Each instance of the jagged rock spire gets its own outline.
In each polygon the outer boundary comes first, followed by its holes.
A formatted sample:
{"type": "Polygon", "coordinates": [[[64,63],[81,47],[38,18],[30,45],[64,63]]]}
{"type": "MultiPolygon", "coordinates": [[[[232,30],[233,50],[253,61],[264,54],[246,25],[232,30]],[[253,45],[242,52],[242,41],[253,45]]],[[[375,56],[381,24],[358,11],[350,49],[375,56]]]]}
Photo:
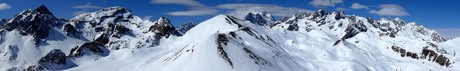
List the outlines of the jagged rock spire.
{"type": "Polygon", "coordinates": [[[34,11],[44,14],[49,14],[54,16],[45,5],[40,5],[38,8],[34,9],[34,11]]]}
{"type": "Polygon", "coordinates": [[[165,36],[167,37],[172,33],[173,33],[175,29],[173,25],[170,23],[169,19],[168,19],[165,17],[160,17],[156,22],[155,20],[154,25],[151,26],[149,30],[161,36],[165,36]]]}

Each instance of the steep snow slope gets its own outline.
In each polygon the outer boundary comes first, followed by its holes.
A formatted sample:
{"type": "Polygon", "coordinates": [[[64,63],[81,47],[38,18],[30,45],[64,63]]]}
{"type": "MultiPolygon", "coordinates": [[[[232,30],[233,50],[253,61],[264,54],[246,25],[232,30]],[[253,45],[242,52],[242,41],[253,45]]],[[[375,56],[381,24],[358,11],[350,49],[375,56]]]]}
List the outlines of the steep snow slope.
{"type": "MultiPolygon", "coordinates": [[[[49,21],[50,19],[58,21],[45,23],[33,23],[48,27],[49,33],[47,37],[41,38],[38,45],[34,34],[21,34],[24,29],[2,29],[0,43],[0,70],[58,70],[81,71],[149,71],[153,70],[164,71],[321,71],[358,70],[384,71],[401,70],[406,71],[437,70],[441,71],[460,70],[456,53],[460,50],[457,46],[459,39],[446,40],[435,32],[411,22],[407,23],[398,18],[374,20],[370,18],[348,15],[343,12],[328,12],[321,9],[314,13],[300,13],[286,19],[274,22],[268,26],[262,26],[246,19],[240,19],[227,15],[218,15],[191,28],[183,27],[186,31],[175,29],[167,18],[162,17],[153,22],[147,20],[143,20],[132,14],[130,10],[122,7],[110,7],[91,13],[81,14],[67,21],[55,18],[44,6],[26,13],[19,13],[29,16],[40,15],[36,18],[10,19],[7,25],[12,21],[16,21],[18,25],[30,24],[21,20],[49,21]]],[[[9,27],[18,27],[23,28],[23,26],[17,26],[9,25],[9,27]]]]}

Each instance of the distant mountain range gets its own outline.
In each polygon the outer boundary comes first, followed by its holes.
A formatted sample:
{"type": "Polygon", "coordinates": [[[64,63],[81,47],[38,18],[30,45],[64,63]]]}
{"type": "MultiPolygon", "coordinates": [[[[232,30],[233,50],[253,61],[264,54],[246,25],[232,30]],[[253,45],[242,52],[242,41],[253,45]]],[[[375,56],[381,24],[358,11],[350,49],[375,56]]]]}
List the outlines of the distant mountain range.
{"type": "Polygon", "coordinates": [[[71,19],[64,19],[56,17],[42,4],[39,8],[25,10],[9,19],[0,19],[0,71],[19,71],[65,70],[76,71],[194,71],[325,71],[347,71],[351,70],[364,71],[421,71],[425,70],[446,71],[453,71],[460,70],[457,53],[460,49],[460,38],[447,39],[439,35],[436,31],[428,29],[413,22],[406,22],[398,18],[384,18],[376,20],[371,18],[352,15],[346,15],[343,11],[331,12],[321,9],[313,13],[305,12],[275,20],[268,12],[250,12],[245,18],[241,19],[228,15],[219,15],[198,24],[187,23],[177,27],[173,26],[170,20],[165,17],[161,17],[155,21],[143,20],[124,7],[115,7],[105,8],[95,12],[81,14],[71,19]]]}

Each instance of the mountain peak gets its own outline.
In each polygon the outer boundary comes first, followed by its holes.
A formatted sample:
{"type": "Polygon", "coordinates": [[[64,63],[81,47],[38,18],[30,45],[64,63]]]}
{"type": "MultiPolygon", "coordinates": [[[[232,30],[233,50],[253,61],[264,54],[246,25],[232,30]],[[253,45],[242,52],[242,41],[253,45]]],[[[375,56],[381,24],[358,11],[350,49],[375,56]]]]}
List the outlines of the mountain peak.
{"type": "Polygon", "coordinates": [[[53,15],[45,5],[40,5],[38,8],[34,9],[34,11],[44,14],[48,14],[53,15]]]}
{"type": "Polygon", "coordinates": [[[121,13],[130,13],[130,10],[126,8],[119,6],[114,6],[116,7],[111,7],[102,9],[97,12],[108,12],[121,13]]]}
{"type": "Polygon", "coordinates": [[[320,10],[317,10],[314,14],[321,16],[328,14],[329,12],[323,9],[318,9],[320,10]]]}
{"type": "Polygon", "coordinates": [[[156,21],[153,23],[155,24],[150,27],[150,31],[151,31],[158,34],[162,36],[164,36],[168,37],[170,33],[171,35],[175,29],[173,25],[170,23],[169,19],[168,19],[165,17],[161,17],[156,21]]]}
{"type": "Polygon", "coordinates": [[[197,25],[193,24],[194,23],[186,23],[184,24],[183,24],[176,28],[176,30],[178,33],[178,35],[182,36],[183,35],[189,30],[197,25]]]}
{"type": "Polygon", "coordinates": [[[155,24],[167,26],[172,26],[172,25],[169,19],[165,17],[160,17],[155,23],[155,24]]]}
{"type": "Polygon", "coordinates": [[[244,19],[245,20],[250,21],[252,23],[263,26],[267,26],[271,24],[269,23],[272,23],[276,20],[271,16],[273,15],[266,13],[268,12],[262,11],[258,11],[260,12],[249,12],[244,19]]]}

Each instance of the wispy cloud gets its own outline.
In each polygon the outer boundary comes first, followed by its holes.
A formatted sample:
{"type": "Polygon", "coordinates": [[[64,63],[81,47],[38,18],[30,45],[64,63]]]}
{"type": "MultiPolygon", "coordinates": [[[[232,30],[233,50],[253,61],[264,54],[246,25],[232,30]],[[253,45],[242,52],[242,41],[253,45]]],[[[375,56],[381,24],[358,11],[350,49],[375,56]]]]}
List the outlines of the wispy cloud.
{"type": "Polygon", "coordinates": [[[269,13],[274,16],[291,16],[296,13],[305,12],[313,12],[310,10],[302,9],[298,8],[288,7],[284,7],[275,5],[261,4],[245,4],[235,3],[233,4],[226,4],[218,5],[217,8],[224,9],[228,9],[230,10],[228,14],[231,15],[232,15],[238,18],[244,18],[249,12],[253,12],[264,11],[269,13]]]}
{"type": "Polygon", "coordinates": [[[453,38],[460,37],[460,33],[458,32],[460,32],[460,28],[436,28],[438,29],[433,29],[435,30],[441,35],[447,38],[453,38]]]}
{"type": "Polygon", "coordinates": [[[385,4],[378,6],[382,9],[378,10],[372,10],[368,13],[376,14],[380,16],[406,16],[410,15],[410,14],[406,12],[404,8],[398,5],[394,4],[385,4]]]}
{"type": "Polygon", "coordinates": [[[350,9],[339,7],[334,10],[339,11],[345,11],[350,9]]]}
{"type": "Polygon", "coordinates": [[[151,3],[160,4],[174,4],[183,5],[197,7],[204,7],[205,5],[197,1],[193,0],[151,0],[151,3]]]}
{"type": "Polygon", "coordinates": [[[91,5],[91,3],[86,3],[88,4],[75,6],[72,8],[83,9],[98,9],[103,8],[103,7],[91,5]]]}
{"type": "Polygon", "coordinates": [[[353,3],[350,8],[353,9],[369,9],[369,7],[358,3],[353,3]]]}
{"type": "Polygon", "coordinates": [[[0,3],[0,10],[4,10],[9,9],[12,7],[6,3],[0,3]]]}
{"type": "Polygon", "coordinates": [[[285,7],[275,5],[261,4],[244,4],[238,3],[226,4],[222,4],[215,6],[207,6],[197,1],[193,0],[152,0],[152,3],[157,4],[173,4],[184,5],[189,7],[189,10],[181,11],[177,11],[167,12],[164,14],[175,16],[197,16],[210,15],[214,15],[220,12],[222,9],[227,10],[229,15],[232,15],[238,18],[242,18],[243,17],[250,12],[264,11],[269,13],[275,16],[290,16],[296,13],[305,12],[311,12],[310,10],[302,9],[299,8],[285,7]]]}
{"type": "Polygon", "coordinates": [[[200,10],[202,9],[198,9],[196,10],[181,11],[167,12],[166,14],[174,16],[198,16],[207,15],[214,14],[220,11],[212,9],[204,9],[200,10]]]}
{"type": "Polygon", "coordinates": [[[214,9],[211,7],[209,7],[197,1],[193,0],[151,0],[151,3],[158,4],[174,4],[188,6],[189,8],[189,10],[183,11],[174,11],[165,13],[165,14],[175,16],[198,16],[209,15],[213,15],[219,12],[219,11],[214,9]]]}
{"type": "Polygon", "coordinates": [[[95,9],[100,9],[104,7],[99,6],[91,5],[91,3],[87,3],[83,5],[78,5],[71,8],[80,9],[82,10],[78,11],[77,11],[73,13],[73,15],[77,15],[86,13],[90,13],[86,10],[95,9]]]}
{"type": "Polygon", "coordinates": [[[314,0],[310,2],[309,3],[309,4],[315,7],[333,7],[336,5],[334,4],[343,3],[343,0],[314,0]]]}
{"type": "Polygon", "coordinates": [[[143,17],[143,20],[150,20],[153,16],[148,15],[148,16],[143,17]]]}
{"type": "Polygon", "coordinates": [[[86,13],[91,13],[85,10],[79,10],[81,11],[77,11],[72,14],[74,15],[78,15],[86,13]]]}

